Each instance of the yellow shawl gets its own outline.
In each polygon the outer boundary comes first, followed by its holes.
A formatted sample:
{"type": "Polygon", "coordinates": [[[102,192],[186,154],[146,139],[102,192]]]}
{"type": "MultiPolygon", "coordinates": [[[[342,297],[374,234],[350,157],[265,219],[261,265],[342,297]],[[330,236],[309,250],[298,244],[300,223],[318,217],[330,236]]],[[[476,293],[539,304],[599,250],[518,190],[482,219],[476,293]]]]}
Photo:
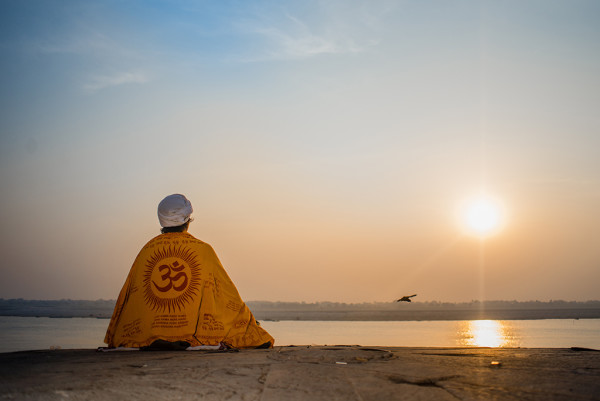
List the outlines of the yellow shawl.
{"type": "Polygon", "coordinates": [[[188,341],[191,346],[224,344],[237,348],[247,348],[256,347],[268,342],[274,343],[274,339],[258,325],[254,317],[242,299],[211,246],[195,238],[188,233],[169,233],[157,236],[146,244],[136,258],[118,298],[104,341],[111,347],[141,347],[149,345],[157,339],[169,341],[188,341]]]}

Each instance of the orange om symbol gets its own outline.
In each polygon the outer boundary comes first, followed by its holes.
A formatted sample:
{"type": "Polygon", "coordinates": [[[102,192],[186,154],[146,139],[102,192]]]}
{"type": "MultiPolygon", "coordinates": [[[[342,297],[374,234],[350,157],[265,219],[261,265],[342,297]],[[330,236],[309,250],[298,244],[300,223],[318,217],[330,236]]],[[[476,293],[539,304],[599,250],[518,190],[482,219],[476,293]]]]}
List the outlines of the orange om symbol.
{"type": "Polygon", "coordinates": [[[161,277],[163,282],[169,280],[167,285],[160,287],[157,283],[153,281],[153,283],[156,289],[161,292],[168,292],[171,288],[178,292],[183,291],[186,287],[188,283],[188,278],[186,274],[182,271],[185,267],[184,265],[180,265],[176,260],[171,266],[165,265],[161,265],[159,268],[159,272],[164,273],[161,277]],[[183,277],[183,282],[179,285],[173,285],[174,281],[177,281],[183,277]],[[171,277],[172,272],[178,273],[171,277]]]}

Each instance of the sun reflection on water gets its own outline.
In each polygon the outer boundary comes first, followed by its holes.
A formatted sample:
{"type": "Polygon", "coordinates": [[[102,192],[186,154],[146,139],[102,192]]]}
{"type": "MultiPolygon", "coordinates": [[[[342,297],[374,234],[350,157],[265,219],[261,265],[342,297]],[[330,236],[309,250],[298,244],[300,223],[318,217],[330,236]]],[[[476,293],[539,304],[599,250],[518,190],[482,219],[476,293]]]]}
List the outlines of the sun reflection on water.
{"type": "Polygon", "coordinates": [[[490,347],[513,347],[517,346],[514,336],[510,327],[506,325],[503,321],[489,320],[477,320],[473,321],[464,321],[459,330],[458,337],[459,344],[465,346],[490,347]]]}

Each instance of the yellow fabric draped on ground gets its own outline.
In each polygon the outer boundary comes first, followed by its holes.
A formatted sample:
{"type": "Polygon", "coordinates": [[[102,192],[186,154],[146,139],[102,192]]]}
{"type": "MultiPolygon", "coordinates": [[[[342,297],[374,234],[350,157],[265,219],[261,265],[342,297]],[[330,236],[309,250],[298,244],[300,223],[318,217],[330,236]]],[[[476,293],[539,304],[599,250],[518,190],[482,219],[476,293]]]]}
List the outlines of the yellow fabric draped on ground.
{"type": "Polygon", "coordinates": [[[118,298],[104,341],[111,347],[145,347],[158,339],[169,341],[187,341],[191,346],[225,344],[237,348],[257,347],[268,342],[274,343],[274,339],[258,325],[254,317],[242,299],[211,246],[195,238],[188,233],[170,233],[157,236],[146,244],[137,256],[118,298]]]}

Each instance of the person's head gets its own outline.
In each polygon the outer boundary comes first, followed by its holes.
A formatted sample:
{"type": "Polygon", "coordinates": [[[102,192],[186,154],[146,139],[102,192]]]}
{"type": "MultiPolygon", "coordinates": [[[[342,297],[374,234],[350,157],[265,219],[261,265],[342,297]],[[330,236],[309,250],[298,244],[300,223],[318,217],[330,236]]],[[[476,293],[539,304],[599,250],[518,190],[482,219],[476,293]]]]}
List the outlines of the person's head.
{"type": "Polygon", "coordinates": [[[193,211],[191,203],[184,195],[178,194],[174,194],[166,197],[158,204],[158,217],[161,227],[161,233],[178,232],[186,232],[192,219],[190,217],[193,211]]]}

